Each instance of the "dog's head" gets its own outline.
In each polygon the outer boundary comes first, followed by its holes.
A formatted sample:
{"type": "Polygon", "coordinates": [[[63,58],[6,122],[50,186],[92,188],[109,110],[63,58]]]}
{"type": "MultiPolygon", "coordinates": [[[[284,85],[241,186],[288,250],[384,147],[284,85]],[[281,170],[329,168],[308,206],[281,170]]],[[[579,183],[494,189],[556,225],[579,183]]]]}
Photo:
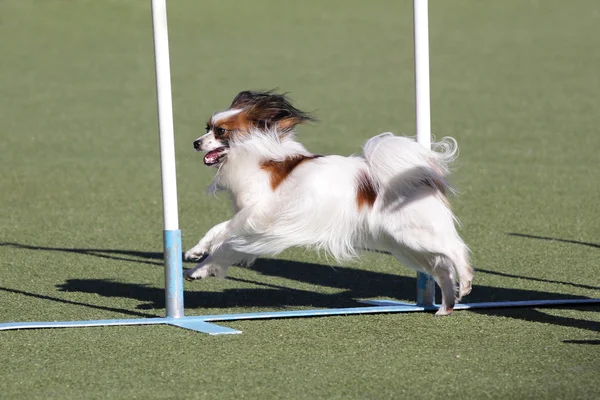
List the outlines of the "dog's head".
{"type": "Polygon", "coordinates": [[[283,135],[293,130],[296,125],[314,120],[309,114],[299,110],[292,105],[285,94],[279,94],[272,90],[270,91],[243,91],[236,96],[228,109],[213,115],[208,122],[206,128],[206,134],[195,140],[193,144],[196,151],[205,151],[204,164],[210,166],[217,166],[225,162],[231,143],[235,141],[240,141],[254,134],[269,131],[274,131],[283,135]]]}

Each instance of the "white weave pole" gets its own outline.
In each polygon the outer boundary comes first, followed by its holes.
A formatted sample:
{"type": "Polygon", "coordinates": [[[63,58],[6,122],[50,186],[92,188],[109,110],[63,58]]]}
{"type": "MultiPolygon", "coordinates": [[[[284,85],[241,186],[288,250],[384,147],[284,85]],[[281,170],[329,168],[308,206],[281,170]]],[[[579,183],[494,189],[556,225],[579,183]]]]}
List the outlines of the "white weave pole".
{"type": "Polygon", "coordinates": [[[166,0],[152,0],[152,9],[157,95],[159,123],[161,171],[164,229],[166,313],[169,318],[183,318],[183,280],[182,273],[181,232],[179,229],[178,218],[176,172],[173,119],[168,35],[166,0]]]}
{"type": "Polygon", "coordinates": [[[156,80],[159,121],[161,167],[164,227],[165,230],[179,230],[178,221],[177,194],[175,166],[174,135],[169,53],[167,18],[166,9],[166,0],[152,0],[152,7],[154,42],[155,50],[156,80]]]}
{"type": "MultiPolygon", "coordinates": [[[[414,49],[415,71],[415,90],[416,128],[417,142],[427,148],[431,147],[430,97],[429,48],[428,9],[428,0],[413,0],[414,18],[414,49]]],[[[434,305],[435,295],[435,282],[431,276],[424,273],[417,273],[417,305],[426,307],[434,305]]]]}

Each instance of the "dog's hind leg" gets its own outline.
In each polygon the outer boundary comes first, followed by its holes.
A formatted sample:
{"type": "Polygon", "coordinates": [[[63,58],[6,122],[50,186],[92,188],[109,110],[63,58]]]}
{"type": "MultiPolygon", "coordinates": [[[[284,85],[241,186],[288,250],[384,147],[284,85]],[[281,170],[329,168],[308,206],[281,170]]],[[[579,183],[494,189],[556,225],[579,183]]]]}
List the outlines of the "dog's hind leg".
{"type": "Polygon", "coordinates": [[[426,273],[432,276],[441,290],[442,296],[442,303],[439,310],[435,314],[439,316],[451,314],[455,305],[457,287],[454,267],[451,260],[442,255],[424,254],[408,250],[408,249],[401,246],[395,246],[389,250],[395,258],[403,264],[417,271],[426,273]]]}
{"type": "Polygon", "coordinates": [[[432,271],[430,272],[436,282],[440,288],[442,293],[442,303],[439,309],[436,313],[437,316],[450,315],[454,309],[456,298],[456,280],[454,267],[451,260],[444,256],[434,256],[435,259],[432,271]]]}

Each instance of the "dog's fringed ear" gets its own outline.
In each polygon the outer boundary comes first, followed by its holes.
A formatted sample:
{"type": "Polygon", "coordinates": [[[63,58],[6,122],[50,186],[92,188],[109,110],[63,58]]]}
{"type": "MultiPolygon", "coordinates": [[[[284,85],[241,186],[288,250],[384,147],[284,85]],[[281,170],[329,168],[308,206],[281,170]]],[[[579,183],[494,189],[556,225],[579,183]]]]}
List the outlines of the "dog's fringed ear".
{"type": "Polygon", "coordinates": [[[261,129],[270,129],[275,127],[282,132],[288,132],[294,129],[296,125],[316,120],[309,114],[299,110],[291,104],[285,93],[279,94],[276,89],[266,91],[243,91],[237,94],[230,107],[232,109],[243,109],[248,116],[254,126],[261,129]]]}
{"type": "Polygon", "coordinates": [[[302,116],[293,116],[282,119],[277,122],[277,126],[279,130],[286,132],[293,130],[295,126],[306,122],[314,121],[314,118],[309,116],[304,115],[302,116]]]}
{"type": "Polygon", "coordinates": [[[296,125],[316,120],[310,114],[302,111],[294,107],[286,96],[286,94],[276,94],[271,91],[267,96],[258,98],[256,102],[250,106],[247,112],[251,118],[258,127],[271,128],[277,127],[278,130],[285,132],[293,130],[296,125]]]}
{"type": "Polygon", "coordinates": [[[247,91],[243,91],[238,93],[230,105],[230,109],[237,109],[244,108],[254,103],[258,100],[257,97],[261,94],[267,94],[271,92],[261,92],[247,91]]]}

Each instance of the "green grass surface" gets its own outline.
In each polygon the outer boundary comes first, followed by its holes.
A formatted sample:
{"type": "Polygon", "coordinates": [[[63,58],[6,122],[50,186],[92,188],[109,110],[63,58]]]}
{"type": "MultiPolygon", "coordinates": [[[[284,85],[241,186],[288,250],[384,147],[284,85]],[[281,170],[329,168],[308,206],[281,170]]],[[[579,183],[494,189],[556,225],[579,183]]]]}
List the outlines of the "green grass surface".
{"type": "MultiPolygon", "coordinates": [[[[149,1],[3,0],[0,11],[0,322],[144,317],[164,315],[162,255],[162,224],[153,59],[149,1]]],[[[134,398],[341,398],[594,399],[600,397],[600,315],[598,307],[460,311],[448,318],[435,318],[430,314],[379,315],[226,323],[245,332],[241,335],[214,337],[170,327],[122,327],[0,332],[0,397],[29,399],[134,398]]],[[[468,301],[600,297],[600,156],[598,100],[600,96],[600,4],[595,0],[432,1],[430,5],[433,130],[437,136],[452,135],[459,141],[461,153],[453,180],[461,195],[452,201],[478,272],[468,301]]],[[[239,90],[277,87],[291,92],[299,108],[314,111],[322,122],[301,129],[300,138],[309,149],[320,153],[355,154],[366,139],[383,131],[414,134],[411,1],[169,1],[169,8],[180,212],[185,247],[190,248],[205,231],[231,214],[226,198],[204,195],[213,172],[190,147],[212,112],[226,107],[239,90]]],[[[356,306],[360,298],[414,299],[415,274],[384,255],[368,253],[360,262],[338,266],[301,249],[292,249],[276,260],[260,260],[253,269],[232,268],[230,279],[185,283],[186,312],[191,315],[288,309],[356,306]]]]}

